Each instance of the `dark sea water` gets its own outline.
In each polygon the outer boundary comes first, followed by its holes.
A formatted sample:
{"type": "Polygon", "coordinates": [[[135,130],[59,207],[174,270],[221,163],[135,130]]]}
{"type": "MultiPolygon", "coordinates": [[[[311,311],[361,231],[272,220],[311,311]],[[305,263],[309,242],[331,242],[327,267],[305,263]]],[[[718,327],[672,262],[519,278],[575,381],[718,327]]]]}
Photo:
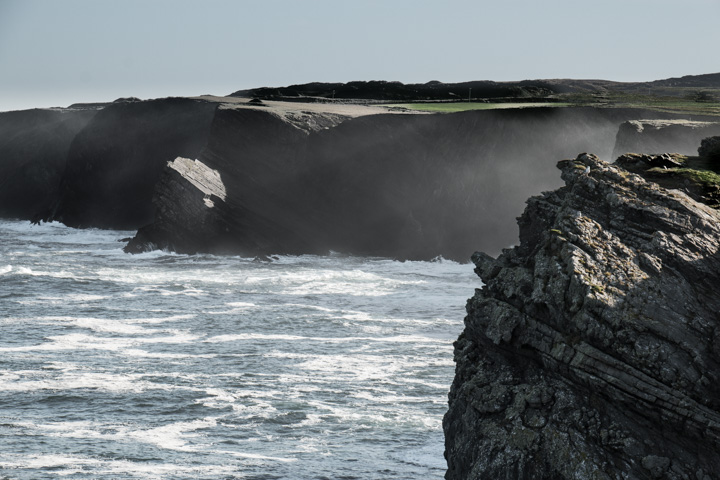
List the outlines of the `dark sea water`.
{"type": "Polygon", "coordinates": [[[123,254],[119,240],[132,232],[69,229],[56,224],[32,226],[27,223],[0,220],[0,479],[74,478],[78,479],[438,479],[444,476],[442,420],[454,371],[452,344],[462,329],[465,301],[481,283],[470,266],[449,262],[408,262],[341,256],[280,257],[270,263],[237,257],[187,256],[157,252],[134,256],[123,254]]]}

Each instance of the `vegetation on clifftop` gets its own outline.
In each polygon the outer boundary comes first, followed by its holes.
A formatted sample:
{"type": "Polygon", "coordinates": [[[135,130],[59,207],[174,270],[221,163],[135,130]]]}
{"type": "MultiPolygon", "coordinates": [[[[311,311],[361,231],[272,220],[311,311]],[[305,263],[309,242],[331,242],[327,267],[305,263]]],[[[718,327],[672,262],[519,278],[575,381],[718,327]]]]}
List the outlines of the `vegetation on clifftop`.
{"type": "Polygon", "coordinates": [[[676,154],[666,154],[658,156],[627,154],[618,159],[618,164],[631,171],[641,175],[665,188],[682,190],[695,199],[716,209],[720,209],[720,162],[711,158],[700,156],[687,156],[676,154]]]}

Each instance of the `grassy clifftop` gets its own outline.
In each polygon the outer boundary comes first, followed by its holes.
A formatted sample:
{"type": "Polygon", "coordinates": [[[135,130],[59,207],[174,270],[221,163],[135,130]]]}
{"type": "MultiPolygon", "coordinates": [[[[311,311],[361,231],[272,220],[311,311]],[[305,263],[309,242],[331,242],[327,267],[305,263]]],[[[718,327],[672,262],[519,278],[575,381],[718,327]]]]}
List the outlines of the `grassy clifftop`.
{"type": "Polygon", "coordinates": [[[667,154],[655,156],[635,154],[625,154],[618,159],[617,163],[629,171],[637,173],[665,188],[682,190],[689,194],[694,200],[704,203],[715,209],[720,209],[720,160],[701,156],[687,156],[675,154],[667,154]]]}

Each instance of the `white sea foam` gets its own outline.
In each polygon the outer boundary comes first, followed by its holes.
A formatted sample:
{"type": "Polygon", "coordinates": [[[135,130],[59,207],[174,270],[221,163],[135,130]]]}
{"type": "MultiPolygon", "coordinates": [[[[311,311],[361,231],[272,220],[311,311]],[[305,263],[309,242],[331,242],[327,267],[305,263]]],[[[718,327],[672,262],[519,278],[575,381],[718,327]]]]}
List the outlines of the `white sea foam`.
{"type": "Polygon", "coordinates": [[[195,431],[215,426],[217,422],[213,417],[187,422],[177,422],[159,427],[142,430],[127,431],[124,435],[145,443],[149,443],[161,448],[166,449],[178,450],[191,452],[199,450],[199,447],[187,444],[189,439],[201,436],[195,431]]]}
{"type": "Polygon", "coordinates": [[[179,465],[175,463],[141,462],[126,460],[107,460],[90,457],[55,454],[34,455],[30,454],[7,454],[0,457],[0,468],[19,470],[47,470],[51,469],[53,474],[61,477],[81,474],[85,475],[89,472],[93,472],[97,475],[111,475],[115,478],[141,478],[145,480],[156,480],[180,477],[188,478],[212,476],[216,477],[231,475],[237,472],[238,467],[234,465],[212,464],[204,463],[200,465],[179,465]]]}
{"type": "Polygon", "coordinates": [[[123,355],[126,355],[130,357],[144,358],[165,359],[185,360],[190,359],[200,359],[198,358],[210,359],[218,356],[215,354],[200,354],[178,353],[174,353],[152,352],[135,348],[127,348],[122,350],[123,355]]]}
{"type": "Polygon", "coordinates": [[[97,332],[110,333],[119,333],[129,335],[139,335],[153,333],[153,331],[139,326],[125,323],[121,321],[95,318],[77,318],[72,320],[72,322],[79,327],[90,329],[97,332]]]}
{"type": "Polygon", "coordinates": [[[56,225],[37,229],[11,222],[8,230],[0,220],[0,276],[3,280],[2,317],[0,388],[7,398],[0,415],[0,434],[7,444],[24,451],[0,450],[0,467],[5,475],[23,480],[47,476],[109,479],[222,478],[232,476],[295,478],[352,475],[362,478],[418,478],[439,480],[443,473],[441,419],[452,374],[452,341],[462,329],[463,305],[479,282],[471,267],[450,262],[401,262],[345,256],[284,256],[265,264],[238,257],[190,256],[156,252],[134,256],[125,255],[116,239],[131,235],[104,231],[77,231],[56,225]],[[413,438],[413,445],[403,445],[398,438],[413,438]]]}
{"type": "Polygon", "coordinates": [[[156,324],[174,322],[180,320],[186,320],[195,318],[197,316],[194,314],[181,314],[179,315],[173,315],[162,317],[155,317],[137,318],[129,319],[126,321],[138,324],[156,324]]]}
{"type": "Polygon", "coordinates": [[[402,335],[387,337],[372,336],[334,337],[301,336],[293,335],[252,333],[245,334],[229,334],[210,337],[202,340],[205,343],[216,343],[240,341],[256,341],[260,340],[265,341],[302,342],[312,342],[341,344],[348,343],[354,344],[371,342],[388,343],[412,343],[416,345],[434,344],[447,345],[451,345],[453,340],[423,336],[413,335],[402,335]]]}
{"type": "MultiPolygon", "coordinates": [[[[170,330],[171,335],[138,337],[104,337],[77,333],[47,337],[47,341],[43,343],[13,347],[0,347],[0,352],[35,352],[91,350],[100,350],[117,351],[126,349],[137,344],[187,344],[199,340],[200,336],[182,332],[170,330]]],[[[93,322],[88,323],[100,330],[108,332],[117,331],[125,334],[128,330],[134,333],[138,332],[130,326],[119,326],[108,321],[103,327],[93,322]]]]}
{"type": "Polygon", "coordinates": [[[138,374],[115,374],[80,371],[65,371],[59,375],[39,375],[35,372],[17,373],[0,373],[0,391],[11,392],[27,392],[45,390],[64,392],[75,390],[92,389],[107,392],[129,392],[138,393],[153,390],[164,390],[168,391],[180,388],[173,385],[145,380],[145,376],[138,374]]]}
{"type": "Polygon", "coordinates": [[[51,271],[35,270],[31,268],[21,266],[14,269],[14,272],[18,275],[27,276],[42,277],[44,276],[49,277],[56,278],[77,279],[76,275],[70,272],[63,270],[55,272],[51,271]]]}
{"type": "Polygon", "coordinates": [[[220,450],[213,453],[225,455],[229,455],[245,459],[262,460],[266,460],[270,461],[288,463],[298,461],[294,458],[290,458],[264,455],[242,452],[220,450]]]}

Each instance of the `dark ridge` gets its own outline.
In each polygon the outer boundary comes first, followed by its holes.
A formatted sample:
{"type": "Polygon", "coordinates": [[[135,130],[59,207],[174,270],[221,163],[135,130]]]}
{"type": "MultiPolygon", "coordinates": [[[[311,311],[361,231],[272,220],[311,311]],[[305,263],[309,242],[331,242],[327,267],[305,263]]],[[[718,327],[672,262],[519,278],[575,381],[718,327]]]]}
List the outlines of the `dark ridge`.
{"type": "Polygon", "coordinates": [[[710,73],[712,74],[693,75],[689,75],[676,78],[672,78],[661,80],[657,80],[649,83],[653,85],[667,87],[711,88],[720,88],[720,73],[710,73]]]}
{"type": "Polygon", "coordinates": [[[238,97],[252,97],[264,99],[291,98],[310,98],[332,100],[360,99],[365,100],[399,101],[436,100],[456,101],[471,98],[544,98],[557,92],[549,85],[538,85],[531,82],[508,82],[478,81],[458,83],[444,83],[433,81],[423,84],[404,84],[400,82],[380,81],[357,81],[346,83],[313,83],[274,88],[266,87],[238,91],[228,95],[238,97]]]}
{"type": "Polygon", "coordinates": [[[529,100],[536,99],[553,100],[555,95],[571,93],[639,92],[650,94],[659,93],[665,95],[669,93],[667,88],[677,88],[672,94],[677,94],[682,88],[720,88],[720,73],[714,73],[646,82],[617,82],[605,80],[551,79],[527,80],[511,82],[475,81],[456,83],[445,83],[435,80],[422,84],[404,84],[400,82],[382,81],[357,81],[345,83],[325,83],[317,82],[279,87],[265,87],[236,91],[228,96],[235,97],[252,97],[266,99],[291,99],[308,101],[356,100],[395,101],[459,101],[471,99],[506,100],[520,99],[529,100]]]}

